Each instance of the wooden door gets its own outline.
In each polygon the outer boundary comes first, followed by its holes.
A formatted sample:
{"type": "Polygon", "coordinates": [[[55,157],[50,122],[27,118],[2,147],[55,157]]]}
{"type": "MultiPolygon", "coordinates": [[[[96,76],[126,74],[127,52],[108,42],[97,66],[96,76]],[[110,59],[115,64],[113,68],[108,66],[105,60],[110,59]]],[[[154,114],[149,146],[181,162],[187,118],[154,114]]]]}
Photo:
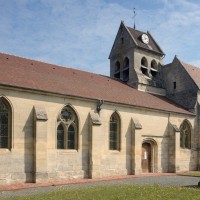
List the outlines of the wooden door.
{"type": "Polygon", "coordinates": [[[151,172],[151,145],[148,143],[143,143],[142,146],[142,172],[145,173],[151,172]]]}

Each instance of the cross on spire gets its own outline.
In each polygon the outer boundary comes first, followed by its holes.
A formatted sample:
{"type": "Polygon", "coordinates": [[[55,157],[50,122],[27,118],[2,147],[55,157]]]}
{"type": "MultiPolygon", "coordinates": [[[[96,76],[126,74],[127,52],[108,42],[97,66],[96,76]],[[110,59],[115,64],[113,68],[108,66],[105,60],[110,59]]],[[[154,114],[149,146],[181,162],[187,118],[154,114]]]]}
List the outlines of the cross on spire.
{"type": "Polygon", "coordinates": [[[135,18],[137,14],[135,10],[136,10],[134,7],[133,11],[134,15],[133,14],[134,22],[134,30],[136,27],[135,22],[135,18]]]}

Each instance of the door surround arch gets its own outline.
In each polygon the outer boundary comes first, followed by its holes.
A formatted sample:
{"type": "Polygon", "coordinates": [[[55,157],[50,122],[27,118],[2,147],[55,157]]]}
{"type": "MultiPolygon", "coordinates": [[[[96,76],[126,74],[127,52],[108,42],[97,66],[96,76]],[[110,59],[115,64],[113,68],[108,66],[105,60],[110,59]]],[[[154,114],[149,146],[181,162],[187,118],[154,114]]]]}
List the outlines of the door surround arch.
{"type": "Polygon", "coordinates": [[[150,138],[147,138],[142,141],[141,149],[142,147],[141,161],[141,165],[142,173],[157,173],[158,169],[158,147],[157,143],[154,139],[150,138]]]}

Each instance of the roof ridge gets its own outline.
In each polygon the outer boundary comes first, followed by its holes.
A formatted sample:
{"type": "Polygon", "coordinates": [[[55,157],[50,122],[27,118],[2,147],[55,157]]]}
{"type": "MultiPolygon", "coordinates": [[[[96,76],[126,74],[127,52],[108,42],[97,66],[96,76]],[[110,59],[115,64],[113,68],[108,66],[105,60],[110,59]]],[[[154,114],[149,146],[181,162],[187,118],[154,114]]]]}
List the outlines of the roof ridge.
{"type": "Polygon", "coordinates": [[[147,32],[136,29],[132,28],[133,27],[126,26],[127,28],[132,29],[139,32],[143,33],[147,33],[147,32]]]}
{"type": "Polygon", "coordinates": [[[195,115],[185,109],[181,108],[177,106],[172,102],[168,102],[165,97],[159,97],[153,94],[142,92],[123,82],[107,76],[70,68],[62,67],[55,65],[34,60],[21,58],[21,57],[5,54],[0,54],[0,67],[1,71],[0,76],[0,86],[3,87],[21,88],[22,89],[33,91],[45,92],[55,94],[59,94],[72,97],[78,97],[88,99],[104,99],[105,101],[124,105],[128,105],[146,109],[160,110],[160,111],[193,115],[195,115]],[[58,67],[58,70],[53,71],[53,67],[58,67]],[[34,63],[31,66],[31,60],[34,63]],[[10,58],[10,61],[8,60],[6,58],[10,58]],[[30,68],[28,67],[30,62],[30,68]],[[66,71],[62,71],[63,68],[66,71]]]}
{"type": "Polygon", "coordinates": [[[128,26],[125,26],[126,29],[132,39],[136,46],[138,46],[138,43],[137,42],[131,33],[128,26]]]}
{"type": "Polygon", "coordinates": [[[163,51],[151,34],[147,31],[147,32],[139,30],[134,29],[130,27],[126,26],[128,31],[130,32],[130,34],[134,41],[136,41],[137,45],[137,47],[150,51],[152,51],[156,53],[161,55],[165,55],[163,51]],[[138,39],[140,38],[142,34],[144,34],[148,35],[150,39],[148,44],[144,44],[141,40],[142,39],[138,39]]]}
{"type": "Polygon", "coordinates": [[[195,66],[180,60],[181,59],[177,58],[177,56],[175,57],[182,66],[183,68],[191,79],[192,79],[193,83],[198,87],[196,88],[200,88],[200,81],[199,83],[200,75],[200,69],[199,67],[195,67],[195,66]]]}
{"type": "Polygon", "coordinates": [[[165,55],[164,51],[162,49],[156,41],[150,32],[151,31],[147,31],[147,34],[154,40],[155,44],[158,48],[163,54],[164,55],[165,55]]]}
{"type": "Polygon", "coordinates": [[[28,58],[21,56],[16,55],[2,52],[0,52],[0,54],[4,55],[5,56],[15,57],[21,59],[25,59],[25,60],[39,63],[48,65],[49,66],[54,66],[60,68],[73,70],[82,72],[91,74],[96,75],[102,75],[100,74],[99,74],[92,72],[82,70],[67,66],[63,66],[56,64],[49,63],[45,61],[38,60],[30,58],[28,58]]]}
{"type": "Polygon", "coordinates": [[[194,68],[200,69],[200,67],[189,63],[181,60],[179,58],[178,60],[182,63],[180,64],[185,64],[190,66],[194,68]]]}
{"type": "MultiPolygon", "coordinates": [[[[55,64],[47,63],[46,61],[38,60],[31,58],[29,58],[21,56],[8,53],[2,52],[0,52],[0,54],[2,54],[6,56],[6,55],[14,57],[23,59],[33,61],[44,63],[50,65],[54,65],[59,66],[55,64]]],[[[64,66],[60,66],[61,67],[62,67],[64,66]]]]}

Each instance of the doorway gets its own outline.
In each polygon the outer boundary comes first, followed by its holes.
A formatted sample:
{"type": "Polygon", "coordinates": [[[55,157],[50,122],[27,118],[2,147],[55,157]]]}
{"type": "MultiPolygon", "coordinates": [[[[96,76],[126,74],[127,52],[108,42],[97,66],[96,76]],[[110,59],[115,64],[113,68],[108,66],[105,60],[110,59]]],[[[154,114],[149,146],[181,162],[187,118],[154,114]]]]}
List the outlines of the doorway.
{"type": "Polygon", "coordinates": [[[151,156],[152,158],[151,151],[151,144],[146,142],[142,144],[142,164],[141,162],[142,168],[142,172],[144,173],[148,173],[152,172],[151,167],[151,158],[152,160],[151,156]]]}

